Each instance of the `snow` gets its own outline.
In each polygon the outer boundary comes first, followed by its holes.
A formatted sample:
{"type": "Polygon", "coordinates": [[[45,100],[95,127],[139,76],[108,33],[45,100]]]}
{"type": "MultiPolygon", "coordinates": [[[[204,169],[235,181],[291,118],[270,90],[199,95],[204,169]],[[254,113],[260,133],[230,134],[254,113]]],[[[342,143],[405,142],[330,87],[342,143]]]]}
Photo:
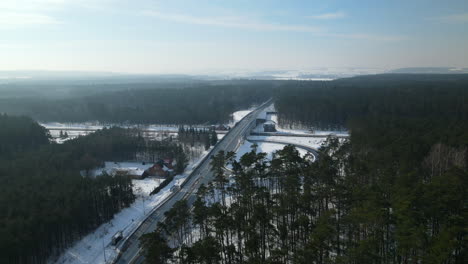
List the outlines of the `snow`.
{"type": "Polygon", "coordinates": [[[298,134],[305,135],[307,134],[312,135],[312,131],[311,130],[303,129],[287,129],[277,126],[276,129],[278,131],[278,135],[279,133],[292,134],[298,134]]]}
{"type": "Polygon", "coordinates": [[[234,112],[232,115],[232,120],[233,120],[230,124],[230,126],[232,126],[234,125],[250,113],[255,109],[253,108],[246,110],[242,110],[234,112]]]}
{"type": "MultiPolygon", "coordinates": [[[[100,264],[109,263],[117,257],[117,248],[111,245],[112,238],[117,232],[122,231],[124,239],[130,235],[158,205],[166,199],[171,193],[171,189],[175,184],[180,186],[206,155],[210,152],[205,150],[198,159],[191,162],[183,174],[175,176],[173,181],[155,195],[148,194],[164,180],[151,177],[141,180],[132,180],[134,192],[137,198],[131,206],[117,213],[111,221],[103,224],[94,231],[75,243],[72,247],[68,249],[56,260],[50,260],[49,263],[62,264],[81,264],[85,263],[100,264]],[[107,262],[104,259],[104,250],[106,258],[107,262]]],[[[118,168],[141,170],[148,168],[150,164],[143,165],[142,163],[134,162],[122,162],[118,163],[110,162],[106,162],[104,167],[99,170],[110,170],[118,168]]],[[[124,242],[119,242],[118,247],[124,242]]],[[[97,169],[95,173],[100,172],[97,169]]]]}
{"type": "MultiPolygon", "coordinates": [[[[283,144],[267,143],[263,142],[262,142],[255,143],[258,145],[257,149],[257,153],[263,152],[268,154],[266,158],[271,161],[273,153],[279,150],[281,150],[286,146],[283,144]]],[[[239,148],[236,153],[236,159],[239,161],[242,156],[246,153],[250,152],[252,150],[251,147],[254,143],[247,141],[245,141],[239,148]]],[[[301,156],[305,156],[307,153],[307,151],[298,148],[297,150],[298,150],[301,156]]]]}
{"type": "Polygon", "coordinates": [[[60,130],[49,130],[50,135],[54,138],[57,143],[62,143],[66,141],[67,140],[73,139],[79,136],[84,136],[92,133],[95,131],[87,130],[67,130],[65,129],[61,131],[68,133],[68,138],[62,139],[58,136],[60,136],[60,130]]]}
{"type": "MultiPolygon", "coordinates": [[[[63,129],[59,130],[54,129],[52,130],[48,127],[45,128],[49,130],[49,132],[55,142],[60,144],[68,140],[76,138],[80,136],[85,136],[95,132],[97,130],[78,130],[72,127],[64,127],[63,129]],[[67,133],[68,137],[66,138],[60,138],[60,131],[67,133]]],[[[149,139],[158,140],[162,140],[170,136],[174,136],[173,137],[177,136],[177,131],[172,132],[172,131],[168,132],[165,130],[144,130],[142,134],[145,138],[149,139]]]]}
{"type": "Polygon", "coordinates": [[[325,135],[327,136],[332,134],[337,136],[348,137],[349,137],[349,132],[347,131],[337,131],[339,130],[333,131],[334,130],[330,131],[314,131],[314,135],[325,135]]]}
{"type": "Polygon", "coordinates": [[[269,80],[317,80],[326,81],[335,79],[360,75],[365,75],[389,72],[389,69],[379,68],[366,68],[344,67],[320,67],[316,68],[289,69],[287,70],[281,69],[275,69],[271,68],[254,71],[247,69],[229,69],[221,71],[215,71],[211,70],[207,71],[200,71],[199,74],[209,76],[209,79],[214,79],[216,80],[221,79],[225,80],[234,79],[246,79],[269,80]]]}
{"type": "Polygon", "coordinates": [[[47,129],[60,130],[71,130],[69,129],[76,130],[96,130],[113,127],[115,126],[125,128],[137,128],[149,131],[164,131],[177,132],[179,127],[178,125],[154,124],[148,124],[150,125],[142,124],[134,124],[130,125],[116,124],[113,123],[109,124],[102,124],[98,122],[71,123],[46,122],[48,123],[39,123],[47,129]]]}
{"type": "MultiPolygon", "coordinates": [[[[326,137],[307,137],[281,136],[281,134],[286,134],[314,135],[310,130],[297,130],[277,128],[278,132],[268,133],[273,136],[249,136],[248,140],[274,141],[281,143],[287,143],[295,145],[300,145],[318,149],[326,139],[326,137]]],[[[273,153],[284,148],[285,144],[277,144],[269,142],[257,142],[257,153],[262,152],[267,153],[267,158],[271,160],[273,153]]],[[[257,117],[265,119],[267,123],[278,123],[277,114],[271,114],[271,112],[276,112],[274,104],[271,104],[262,111],[257,117]]],[[[237,160],[244,154],[251,151],[251,146],[254,144],[246,140],[239,148],[237,152],[237,160]]],[[[263,123],[253,128],[253,132],[264,132],[263,123]]],[[[301,155],[305,155],[307,151],[301,148],[297,148],[301,155]]],[[[324,132],[318,135],[326,135],[326,132],[324,132]]]]}
{"type": "Polygon", "coordinates": [[[222,134],[218,133],[217,134],[218,141],[222,139],[226,134],[222,134]]]}
{"type": "MultiPolygon", "coordinates": [[[[171,136],[176,136],[180,125],[154,124],[134,124],[130,125],[120,124],[104,124],[97,122],[69,123],[50,122],[38,123],[47,129],[55,142],[60,144],[68,140],[73,139],[79,136],[84,136],[93,133],[97,130],[105,128],[117,127],[128,128],[137,128],[143,130],[143,135],[145,138],[161,140],[171,136]],[[68,138],[60,138],[60,131],[68,133],[68,138]]],[[[233,126],[243,118],[254,110],[255,106],[249,109],[237,111],[232,114],[232,121],[229,126],[233,126]]],[[[225,135],[221,134],[225,131],[218,131],[218,139],[221,139],[225,135]]],[[[209,128],[206,126],[191,126],[197,128],[204,129],[209,128]]]]}
{"type": "MultiPolygon", "coordinates": [[[[137,128],[143,130],[143,134],[144,138],[161,140],[167,138],[172,135],[172,136],[176,136],[178,131],[179,126],[177,125],[152,124],[148,125],[140,124],[129,125],[115,124],[101,124],[98,122],[72,123],[66,123],[51,122],[47,123],[39,123],[48,130],[53,139],[57,143],[62,143],[67,140],[86,135],[93,133],[97,130],[105,128],[115,127],[130,128],[137,128]],[[64,139],[60,139],[60,131],[68,133],[68,138],[64,139]]],[[[199,128],[208,128],[205,126],[193,126],[199,128]]]]}
{"type": "Polygon", "coordinates": [[[151,177],[147,177],[147,178],[140,180],[132,180],[133,185],[134,194],[138,196],[149,196],[150,192],[152,191],[164,181],[164,179],[160,178],[151,177]]]}
{"type": "Polygon", "coordinates": [[[316,149],[320,148],[320,147],[326,139],[325,137],[318,138],[314,137],[301,137],[281,136],[249,136],[248,139],[251,140],[261,140],[274,141],[278,142],[294,144],[306,146],[316,149]]]}
{"type": "Polygon", "coordinates": [[[148,169],[149,168],[154,164],[150,163],[147,163],[143,164],[142,162],[105,162],[105,164],[103,168],[98,168],[90,172],[90,176],[95,177],[105,172],[110,175],[112,175],[116,170],[120,169],[124,169],[128,171],[130,175],[139,175],[143,174],[144,170],[148,169]]]}

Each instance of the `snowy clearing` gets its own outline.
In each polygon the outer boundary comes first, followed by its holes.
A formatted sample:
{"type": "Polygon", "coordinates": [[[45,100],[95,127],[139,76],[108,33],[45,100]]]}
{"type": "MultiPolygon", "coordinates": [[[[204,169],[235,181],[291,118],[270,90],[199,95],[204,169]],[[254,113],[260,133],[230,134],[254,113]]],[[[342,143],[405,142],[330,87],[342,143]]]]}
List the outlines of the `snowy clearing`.
{"type": "Polygon", "coordinates": [[[48,123],[38,123],[43,126],[47,129],[60,130],[97,130],[105,128],[115,127],[130,128],[136,128],[145,130],[150,131],[168,131],[177,132],[179,127],[178,125],[156,124],[148,124],[150,125],[142,124],[127,125],[119,124],[102,124],[98,122],[71,123],[46,122],[48,123]]]}
{"type": "Polygon", "coordinates": [[[131,172],[130,174],[135,175],[139,175],[143,174],[144,170],[148,169],[149,168],[153,165],[152,163],[134,162],[107,162],[103,163],[105,164],[103,168],[97,168],[91,171],[89,175],[90,176],[95,177],[105,172],[106,173],[110,175],[117,169],[125,169],[131,172]]]}
{"type": "Polygon", "coordinates": [[[278,142],[294,144],[306,146],[316,149],[319,149],[322,144],[326,141],[326,138],[303,137],[302,137],[280,136],[249,136],[248,139],[251,140],[259,140],[276,141],[278,142]]]}
{"type": "Polygon", "coordinates": [[[232,122],[228,125],[233,126],[242,119],[254,110],[254,108],[247,110],[243,110],[237,111],[232,114],[232,122]]]}
{"type": "MultiPolygon", "coordinates": [[[[286,146],[282,144],[268,143],[260,142],[256,144],[258,145],[257,149],[257,153],[258,153],[262,152],[267,153],[267,159],[271,161],[273,153],[284,148],[286,146]]],[[[236,153],[236,160],[238,160],[239,161],[242,156],[246,153],[250,152],[252,150],[251,148],[254,143],[247,141],[245,141],[239,148],[236,153]]],[[[298,148],[297,150],[298,150],[301,156],[305,156],[307,153],[307,151],[298,148]]]]}

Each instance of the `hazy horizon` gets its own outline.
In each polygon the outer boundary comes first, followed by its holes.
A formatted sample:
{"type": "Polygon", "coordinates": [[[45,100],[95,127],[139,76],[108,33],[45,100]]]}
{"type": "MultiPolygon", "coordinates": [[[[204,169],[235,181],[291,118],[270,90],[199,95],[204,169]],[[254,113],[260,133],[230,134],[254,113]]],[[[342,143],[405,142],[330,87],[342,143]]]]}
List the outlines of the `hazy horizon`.
{"type": "Polygon", "coordinates": [[[464,1],[395,1],[382,3],[368,0],[356,4],[346,1],[246,1],[224,2],[202,1],[164,1],[94,0],[1,0],[0,5],[0,43],[0,71],[21,70],[69,71],[145,74],[208,74],[238,71],[258,71],[283,70],[308,71],[319,68],[354,68],[387,70],[410,67],[468,67],[468,3],[464,1]]]}

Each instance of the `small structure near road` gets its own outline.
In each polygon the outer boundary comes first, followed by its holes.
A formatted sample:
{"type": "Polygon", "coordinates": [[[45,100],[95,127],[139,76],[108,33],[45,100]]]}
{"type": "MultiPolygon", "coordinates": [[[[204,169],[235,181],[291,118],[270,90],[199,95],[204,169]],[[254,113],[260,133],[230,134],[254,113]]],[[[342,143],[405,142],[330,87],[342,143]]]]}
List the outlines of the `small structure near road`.
{"type": "Polygon", "coordinates": [[[111,175],[116,176],[127,176],[133,179],[142,179],[142,175],[140,170],[136,169],[128,168],[115,168],[111,171],[111,175]]]}
{"type": "Polygon", "coordinates": [[[230,130],[230,127],[222,124],[218,125],[215,125],[211,126],[211,130],[220,131],[226,131],[230,130]]]}
{"type": "Polygon", "coordinates": [[[122,231],[118,231],[112,238],[111,244],[114,246],[118,244],[117,243],[123,239],[123,235],[122,231]]]}
{"type": "Polygon", "coordinates": [[[145,170],[141,176],[141,178],[145,178],[148,176],[153,176],[157,177],[166,178],[170,176],[173,176],[174,172],[173,166],[172,164],[173,160],[171,159],[161,159],[156,162],[153,166],[145,170]]]}
{"type": "Polygon", "coordinates": [[[274,132],[278,131],[276,129],[276,123],[274,121],[270,120],[269,120],[265,122],[264,121],[263,126],[264,132],[274,132]]]}

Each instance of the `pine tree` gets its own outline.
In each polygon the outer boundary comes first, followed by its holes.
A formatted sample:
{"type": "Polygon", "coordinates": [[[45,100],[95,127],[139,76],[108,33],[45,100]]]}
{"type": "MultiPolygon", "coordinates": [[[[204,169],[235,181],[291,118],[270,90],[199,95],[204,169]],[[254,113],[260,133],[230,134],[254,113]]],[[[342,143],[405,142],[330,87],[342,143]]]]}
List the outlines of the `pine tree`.
{"type": "Polygon", "coordinates": [[[167,241],[163,237],[158,231],[154,231],[154,232],[143,235],[140,239],[142,246],[145,250],[145,261],[148,263],[163,264],[167,263],[167,261],[171,259],[173,255],[173,250],[168,246],[167,241]]]}
{"type": "Polygon", "coordinates": [[[212,146],[216,145],[216,144],[218,141],[217,135],[215,131],[213,130],[211,133],[210,139],[210,143],[212,146]]]}

